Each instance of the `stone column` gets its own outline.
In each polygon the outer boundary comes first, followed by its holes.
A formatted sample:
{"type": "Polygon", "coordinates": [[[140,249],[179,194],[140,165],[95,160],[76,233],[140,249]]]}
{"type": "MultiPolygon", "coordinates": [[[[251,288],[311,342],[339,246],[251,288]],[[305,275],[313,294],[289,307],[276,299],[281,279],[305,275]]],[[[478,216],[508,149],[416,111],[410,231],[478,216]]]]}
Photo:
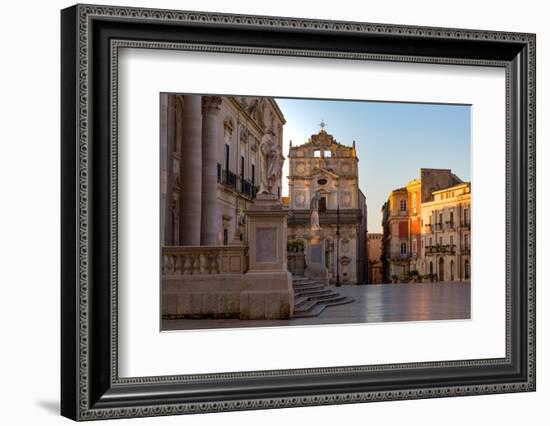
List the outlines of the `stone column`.
{"type": "Polygon", "coordinates": [[[161,96],[161,168],[161,194],[162,198],[161,213],[163,224],[161,231],[161,245],[174,245],[173,224],[173,210],[172,206],[173,202],[173,156],[175,137],[176,133],[175,118],[176,114],[175,109],[175,95],[162,93],[161,96]]]}
{"type": "Polygon", "coordinates": [[[201,245],[219,245],[218,237],[219,225],[220,220],[217,207],[217,162],[218,138],[218,115],[222,101],[221,97],[217,96],[204,96],[202,100],[202,110],[203,118],[202,125],[203,131],[202,135],[203,139],[202,150],[202,216],[200,229],[201,245]]]}
{"type": "Polygon", "coordinates": [[[201,96],[193,95],[185,95],[182,116],[182,132],[180,141],[181,145],[180,172],[180,183],[181,187],[179,201],[180,206],[179,223],[180,245],[200,245],[202,186],[202,129],[201,96]]]}

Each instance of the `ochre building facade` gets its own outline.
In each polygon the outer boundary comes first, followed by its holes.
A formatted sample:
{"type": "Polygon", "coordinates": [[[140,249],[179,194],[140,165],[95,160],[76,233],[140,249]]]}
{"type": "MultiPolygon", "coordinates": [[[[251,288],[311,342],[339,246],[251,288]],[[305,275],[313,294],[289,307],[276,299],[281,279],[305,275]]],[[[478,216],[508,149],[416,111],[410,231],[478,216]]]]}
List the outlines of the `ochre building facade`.
{"type": "Polygon", "coordinates": [[[408,182],[406,186],[393,190],[382,208],[382,225],[383,229],[382,250],[382,278],[384,282],[400,282],[413,278],[415,273],[418,280],[420,276],[433,281],[464,281],[470,278],[470,224],[469,220],[470,202],[470,183],[464,182],[449,169],[432,169],[422,168],[420,172],[420,178],[408,182]],[[459,218],[465,213],[468,218],[463,227],[459,218]]]}

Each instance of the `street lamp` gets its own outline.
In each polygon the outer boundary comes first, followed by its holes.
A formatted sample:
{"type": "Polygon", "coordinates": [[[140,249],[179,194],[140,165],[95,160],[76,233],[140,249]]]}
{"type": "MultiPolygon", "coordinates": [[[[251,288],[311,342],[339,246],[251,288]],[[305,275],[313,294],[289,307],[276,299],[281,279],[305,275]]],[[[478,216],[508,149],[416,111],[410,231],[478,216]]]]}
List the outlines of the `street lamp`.
{"type": "Polygon", "coordinates": [[[336,287],[340,287],[340,283],[339,264],[339,244],[340,229],[339,218],[340,214],[339,205],[339,200],[337,203],[336,234],[337,243],[336,252],[336,287]]]}

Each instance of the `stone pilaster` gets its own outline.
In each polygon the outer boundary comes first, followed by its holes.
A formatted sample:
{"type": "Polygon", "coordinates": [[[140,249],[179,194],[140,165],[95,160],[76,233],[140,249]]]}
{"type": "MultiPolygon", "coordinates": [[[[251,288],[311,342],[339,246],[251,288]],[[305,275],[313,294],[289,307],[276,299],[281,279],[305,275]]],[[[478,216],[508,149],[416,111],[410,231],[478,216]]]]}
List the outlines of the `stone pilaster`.
{"type": "Polygon", "coordinates": [[[175,95],[169,94],[161,94],[161,171],[161,195],[162,199],[161,208],[161,215],[163,223],[161,231],[161,245],[174,245],[174,239],[173,229],[174,229],[172,208],[173,200],[173,155],[176,132],[175,119],[176,115],[175,106],[175,95]]]}
{"type": "Polygon", "coordinates": [[[202,216],[200,229],[201,245],[215,245],[219,244],[218,237],[220,222],[217,206],[217,157],[218,135],[218,122],[217,117],[219,113],[222,100],[220,96],[203,96],[202,101],[202,202],[202,216]]]}
{"type": "Polygon", "coordinates": [[[180,234],[179,245],[201,245],[201,215],[202,193],[202,127],[201,96],[193,95],[185,95],[182,116],[182,134],[179,143],[181,143],[180,174],[181,183],[180,198],[179,230],[180,234]]]}

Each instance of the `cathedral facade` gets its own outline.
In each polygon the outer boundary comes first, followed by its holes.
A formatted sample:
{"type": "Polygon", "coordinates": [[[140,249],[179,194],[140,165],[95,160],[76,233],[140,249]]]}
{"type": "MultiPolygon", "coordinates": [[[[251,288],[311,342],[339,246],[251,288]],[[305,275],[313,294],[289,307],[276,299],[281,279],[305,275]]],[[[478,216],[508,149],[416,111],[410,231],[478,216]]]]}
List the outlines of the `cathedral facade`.
{"type": "Polygon", "coordinates": [[[311,232],[312,200],[318,213],[319,226],[325,239],[324,258],[330,282],[335,283],[338,274],[340,284],[366,284],[367,261],[366,254],[366,225],[367,213],[365,197],[359,188],[358,175],[358,160],[354,142],[351,147],[339,143],[324,130],[325,123],[321,123],[321,128],[317,134],[313,134],[305,144],[290,147],[288,158],[289,162],[289,191],[288,206],[290,213],[288,221],[288,241],[294,243],[299,243],[307,248],[308,236],[311,232]]]}
{"type": "MultiPolygon", "coordinates": [[[[273,137],[283,162],[282,149],[283,127],[286,121],[275,100],[267,97],[207,96],[195,95],[161,94],[161,214],[162,220],[161,245],[166,246],[228,245],[246,242],[244,219],[244,211],[250,207],[260,188],[260,143],[264,135],[269,132],[273,137]]],[[[281,188],[281,178],[275,184],[280,198],[281,188]]]]}

